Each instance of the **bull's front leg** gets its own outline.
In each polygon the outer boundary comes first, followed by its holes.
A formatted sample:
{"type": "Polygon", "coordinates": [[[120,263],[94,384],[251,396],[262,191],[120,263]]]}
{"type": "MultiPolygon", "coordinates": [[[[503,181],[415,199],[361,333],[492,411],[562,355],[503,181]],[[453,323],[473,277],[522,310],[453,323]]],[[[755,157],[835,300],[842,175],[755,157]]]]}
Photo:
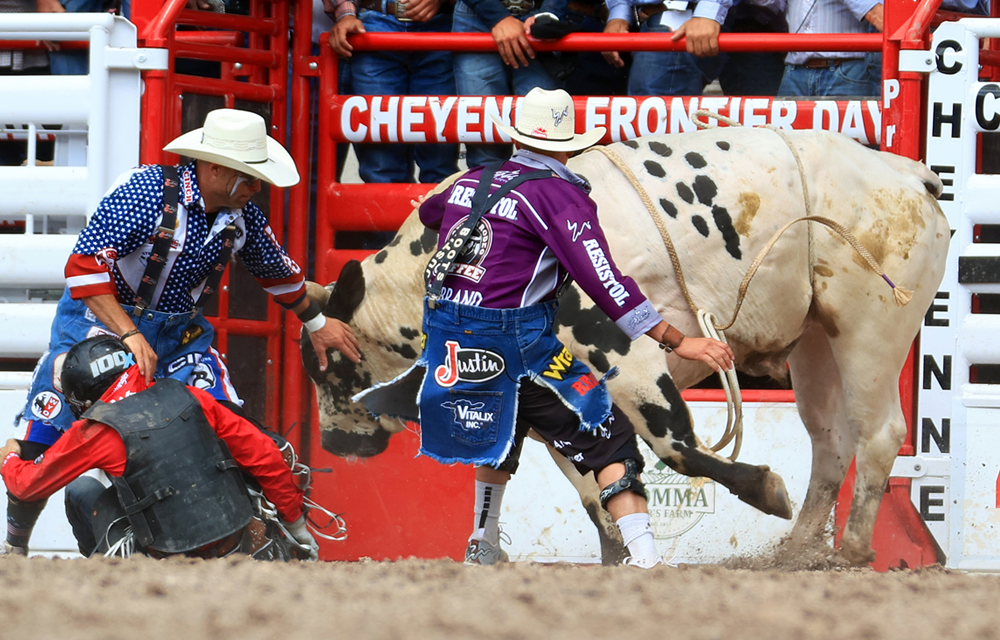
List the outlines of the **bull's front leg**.
{"type": "Polygon", "coordinates": [[[660,459],[672,469],[685,475],[710,478],[728,489],[742,501],[767,514],[787,519],[792,518],[792,507],[782,478],[765,465],[752,465],[731,461],[716,454],[701,444],[695,436],[690,412],[668,374],[662,374],[657,380],[657,385],[663,395],[664,403],[645,402],[636,407],[643,420],[637,421],[636,430],[660,459]]]}

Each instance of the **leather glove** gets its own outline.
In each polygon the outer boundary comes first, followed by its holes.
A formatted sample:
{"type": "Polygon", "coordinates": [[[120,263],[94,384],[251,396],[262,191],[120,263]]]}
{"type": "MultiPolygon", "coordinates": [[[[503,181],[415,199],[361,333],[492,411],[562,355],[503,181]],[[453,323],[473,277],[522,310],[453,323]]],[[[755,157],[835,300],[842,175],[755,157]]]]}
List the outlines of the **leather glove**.
{"type": "Polygon", "coordinates": [[[292,523],[283,522],[286,529],[298,545],[309,552],[309,560],[314,561],[318,559],[318,553],[319,547],[313,536],[308,530],[306,524],[305,513],[292,523]]]}

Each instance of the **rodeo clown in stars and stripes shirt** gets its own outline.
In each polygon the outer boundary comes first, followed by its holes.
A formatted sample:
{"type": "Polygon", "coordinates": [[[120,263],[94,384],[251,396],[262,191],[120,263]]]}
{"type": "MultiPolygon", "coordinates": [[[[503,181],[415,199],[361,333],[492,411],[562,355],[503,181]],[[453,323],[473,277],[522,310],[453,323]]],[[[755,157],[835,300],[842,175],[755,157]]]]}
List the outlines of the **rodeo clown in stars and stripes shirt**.
{"type": "MultiPolygon", "coordinates": [[[[21,444],[21,457],[33,460],[56,441],[74,420],[54,379],[54,362],[79,341],[104,332],[119,336],[132,352],[147,383],[155,377],[170,377],[203,390],[238,412],[243,404],[229,380],[227,368],[212,345],[215,330],[200,312],[234,252],[253,276],[281,307],[294,311],[304,323],[325,369],[327,348],[337,348],[356,363],[359,359],[356,340],[347,325],[322,315],[317,304],[307,299],[302,271],[275,238],[263,212],[248,200],[261,189],[261,179],[282,188],[297,184],[299,177],[293,160],[278,142],[267,136],[264,118],[244,110],[220,109],[207,114],[204,126],[173,140],[164,149],[196,159],[180,167],[148,166],[129,171],[119,178],[83,230],[65,269],[67,287],[58,305],[48,349],[36,366],[26,405],[18,420],[28,431],[21,444]]],[[[26,552],[31,531],[44,503],[23,503],[9,495],[6,551],[26,552]]]]}
{"type": "Polygon", "coordinates": [[[685,358],[702,360],[717,370],[731,368],[733,355],[727,344],[704,338],[688,338],[666,323],[631,278],[622,275],[614,263],[587,182],[564,165],[572,153],[593,145],[605,134],[603,128],[576,135],[573,100],[565,91],[536,89],[528,93],[519,109],[516,129],[496,123],[520,148],[508,161],[470,170],[450,187],[422,202],[418,213],[423,224],[440,232],[439,248],[424,274],[429,287],[424,310],[425,349],[415,367],[388,384],[358,395],[372,413],[400,414],[406,403],[399,398],[417,388],[417,416],[421,425],[421,452],[443,463],[469,463],[477,466],[476,520],[466,553],[467,564],[490,564],[507,559],[499,544],[500,503],[505,485],[514,470],[523,438],[531,428],[571,461],[583,475],[593,470],[602,489],[601,500],[620,526],[633,565],[647,567],[658,563],[639,474],[643,466],[631,422],[612,403],[607,387],[559,341],[553,330],[559,289],[572,278],[632,341],[646,334],[685,358]]]}

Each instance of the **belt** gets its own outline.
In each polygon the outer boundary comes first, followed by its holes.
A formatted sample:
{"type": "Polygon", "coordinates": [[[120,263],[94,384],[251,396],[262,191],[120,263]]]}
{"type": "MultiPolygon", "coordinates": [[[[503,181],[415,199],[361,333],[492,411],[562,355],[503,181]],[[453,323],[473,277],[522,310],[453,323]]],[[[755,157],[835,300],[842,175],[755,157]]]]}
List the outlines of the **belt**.
{"type": "Polygon", "coordinates": [[[651,5],[643,5],[639,7],[637,11],[640,22],[644,21],[667,10],[674,11],[686,11],[693,8],[696,2],[690,2],[682,0],[668,0],[659,4],[651,5]]]}
{"type": "Polygon", "coordinates": [[[406,6],[407,2],[398,2],[394,0],[366,0],[357,0],[357,6],[364,9],[374,11],[395,17],[401,21],[412,21],[405,17],[406,6]]]}
{"type": "Polygon", "coordinates": [[[797,66],[800,66],[811,69],[820,69],[835,68],[842,63],[856,59],[832,59],[815,57],[817,58],[809,58],[809,59],[797,66]]]}
{"type": "Polygon", "coordinates": [[[512,16],[519,17],[533,11],[536,7],[535,0],[501,0],[502,3],[512,16]]]}

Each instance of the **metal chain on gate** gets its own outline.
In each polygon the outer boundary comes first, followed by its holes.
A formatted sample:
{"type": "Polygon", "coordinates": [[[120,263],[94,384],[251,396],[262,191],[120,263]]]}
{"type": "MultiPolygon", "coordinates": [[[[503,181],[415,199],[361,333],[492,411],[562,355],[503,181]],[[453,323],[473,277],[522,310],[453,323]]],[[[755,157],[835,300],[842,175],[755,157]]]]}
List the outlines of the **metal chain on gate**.
{"type": "MultiPolygon", "coordinates": [[[[628,180],[642,201],[659,232],[668,254],[682,293],[691,311],[697,318],[704,335],[726,342],[724,332],[735,324],[751,281],[761,264],[783,233],[798,222],[809,221],[820,223],[838,234],[865,260],[866,264],[892,288],[894,301],[897,306],[905,306],[912,297],[912,292],[892,282],[868,250],[844,226],[829,218],[811,215],[811,204],[803,163],[797,151],[785,133],[771,124],[766,127],[781,137],[796,162],[802,187],[806,215],[791,221],[774,233],[752,262],[738,289],[737,298],[731,318],[725,325],[718,324],[711,312],[700,309],[695,303],[687,286],[678,255],[665,224],[648,194],[630,167],[613,151],[605,147],[593,147],[590,151],[600,152],[617,167],[628,180]]],[[[713,451],[719,451],[735,438],[734,450],[728,458],[735,462],[742,444],[742,398],[735,370],[719,373],[721,384],[727,399],[727,427],[721,440],[711,447],[713,451]]],[[[711,128],[707,121],[698,120],[699,116],[719,120],[730,126],[743,126],[739,122],[716,113],[705,110],[697,110],[693,115],[693,120],[700,129],[711,128]]]]}

